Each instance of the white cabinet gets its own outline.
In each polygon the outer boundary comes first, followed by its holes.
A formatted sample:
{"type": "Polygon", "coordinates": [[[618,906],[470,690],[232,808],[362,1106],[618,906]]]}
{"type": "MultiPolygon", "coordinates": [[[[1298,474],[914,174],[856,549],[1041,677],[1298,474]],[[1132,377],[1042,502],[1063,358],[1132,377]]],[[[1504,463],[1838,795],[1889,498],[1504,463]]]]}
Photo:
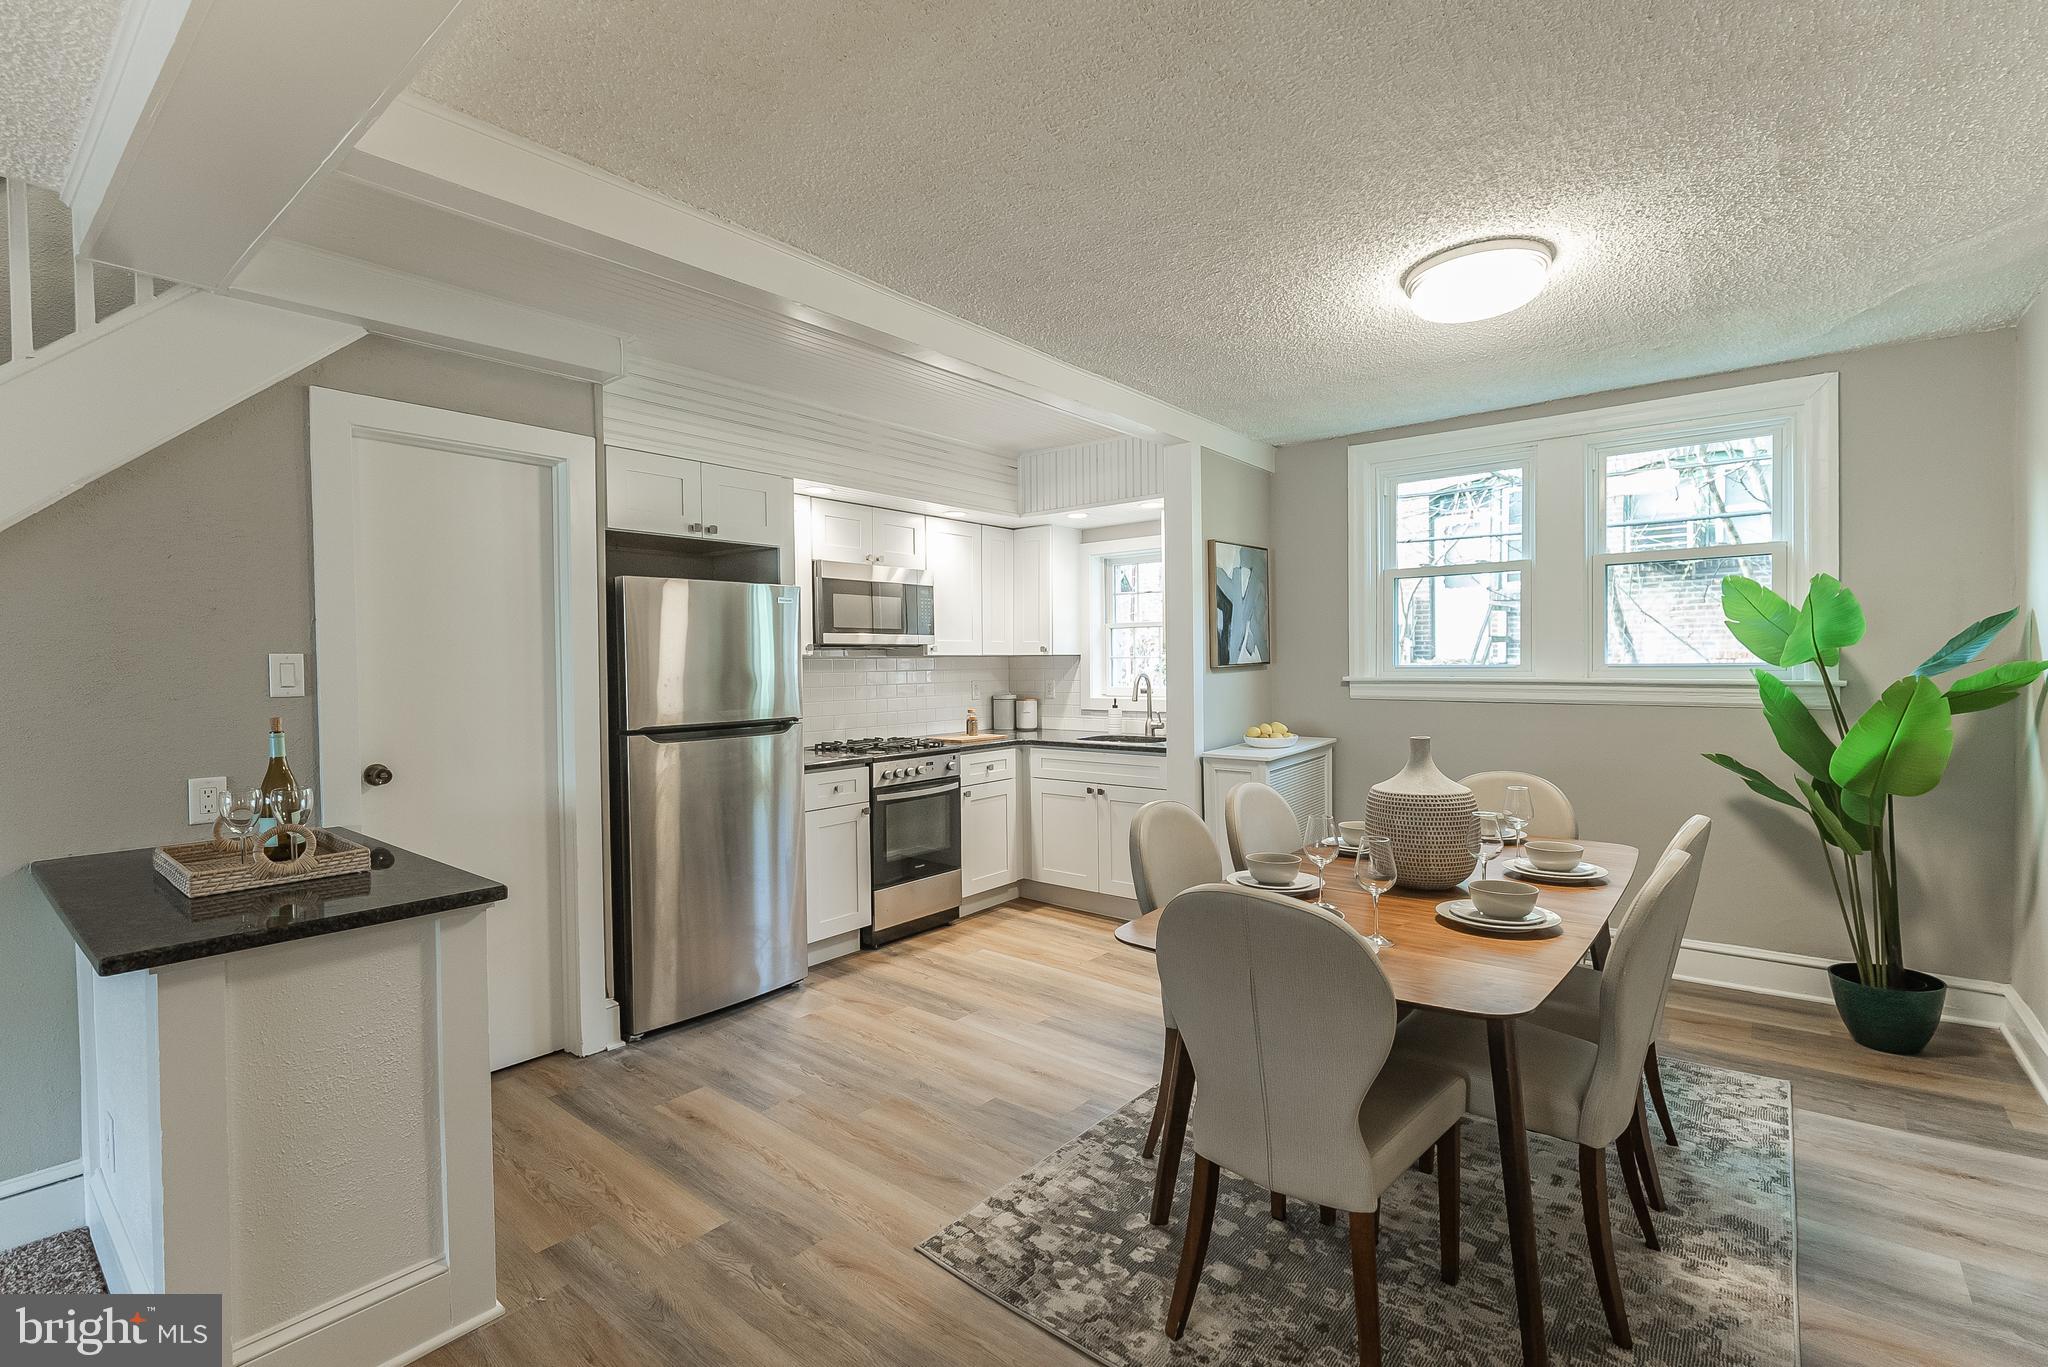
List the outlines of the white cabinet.
{"type": "Polygon", "coordinates": [[[962,796],[961,840],[962,858],[962,897],[973,897],[1008,887],[1025,876],[1023,816],[1016,779],[1010,778],[965,787],[962,796]]]}
{"type": "Polygon", "coordinates": [[[1032,876],[1036,881],[1090,891],[1098,890],[1101,881],[1102,817],[1095,786],[1069,781],[1034,781],[1029,785],[1033,810],[1032,833],[1032,876]]]}
{"type": "Polygon", "coordinates": [[[982,610],[981,621],[982,644],[980,653],[991,656],[1007,656],[1017,653],[1013,623],[1015,619],[1014,552],[1014,533],[1011,529],[985,526],[980,529],[982,554],[980,578],[982,610]]]}
{"type": "Polygon", "coordinates": [[[1287,802],[1297,820],[1333,812],[1333,766],[1335,739],[1327,737],[1300,737],[1294,746],[1286,750],[1234,745],[1206,752],[1201,756],[1204,817],[1221,846],[1225,841],[1224,806],[1231,790],[1246,782],[1262,783],[1275,789],[1287,802]]]}
{"type": "Polygon", "coordinates": [[[1016,530],[1013,539],[1013,653],[1031,655],[1078,655],[1080,650],[1079,532],[1067,527],[1029,527],[1016,530]]]}
{"type": "Polygon", "coordinates": [[[871,924],[871,822],[866,768],[849,767],[805,775],[804,866],[808,944],[815,944],[860,930],[871,924]]]}
{"type": "Polygon", "coordinates": [[[784,572],[793,570],[795,539],[793,482],[788,478],[618,447],[606,448],[607,524],[610,529],[773,547],[782,552],[784,572]]]}
{"type": "Polygon", "coordinates": [[[815,560],[857,563],[871,563],[921,569],[927,567],[927,519],[922,515],[814,498],[812,505],[811,553],[815,560]]]}
{"type": "Polygon", "coordinates": [[[984,655],[982,619],[983,527],[973,524],[929,517],[926,521],[928,563],[934,594],[935,637],[931,653],[937,655],[984,655]]]}
{"type": "Polygon", "coordinates": [[[794,537],[794,564],[790,579],[799,589],[799,644],[802,654],[809,655],[815,652],[815,580],[812,572],[813,500],[808,496],[793,497],[794,537]]]}
{"type": "Polygon", "coordinates": [[[1135,899],[1137,895],[1130,855],[1130,828],[1135,815],[1146,804],[1160,798],[1160,792],[1141,789],[1112,787],[1098,789],[1102,809],[1101,830],[1104,844],[1100,867],[1100,891],[1113,896],[1135,899]]]}

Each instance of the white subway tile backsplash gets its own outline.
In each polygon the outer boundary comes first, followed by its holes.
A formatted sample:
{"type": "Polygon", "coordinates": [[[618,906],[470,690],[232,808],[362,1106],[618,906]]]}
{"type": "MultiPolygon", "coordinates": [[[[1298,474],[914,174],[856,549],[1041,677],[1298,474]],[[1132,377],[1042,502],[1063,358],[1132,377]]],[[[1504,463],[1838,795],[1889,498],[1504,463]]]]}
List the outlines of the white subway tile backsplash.
{"type": "Polygon", "coordinates": [[[994,657],[929,657],[920,653],[840,652],[821,651],[804,659],[802,670],[803,731],[805,743],[862,736],[950,734],[964,729],[967,709],[973,707],[985,730],[989,726],[990,695],[1010,690],[1011,660],[994,657]]]}

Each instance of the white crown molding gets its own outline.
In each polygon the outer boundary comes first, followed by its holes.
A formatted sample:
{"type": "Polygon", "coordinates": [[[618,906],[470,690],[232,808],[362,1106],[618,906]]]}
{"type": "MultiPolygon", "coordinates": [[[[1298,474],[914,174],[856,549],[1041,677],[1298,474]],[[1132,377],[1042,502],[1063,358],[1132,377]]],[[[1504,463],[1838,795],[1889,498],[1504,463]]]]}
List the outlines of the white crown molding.
{"type": "Polygon", "coordinates": [[[788,246],[407,92],[394,101],[363,137],[346,163],[350,174],[392,191],[626,266],[727,294],[735,283],[749,301],[786,309],[807,322],[915,356],[926,363],[1001,386],[1135,435],[1192,441],[1266,471],[1274,469],[1273,447],[892,290],[788,246]]]}

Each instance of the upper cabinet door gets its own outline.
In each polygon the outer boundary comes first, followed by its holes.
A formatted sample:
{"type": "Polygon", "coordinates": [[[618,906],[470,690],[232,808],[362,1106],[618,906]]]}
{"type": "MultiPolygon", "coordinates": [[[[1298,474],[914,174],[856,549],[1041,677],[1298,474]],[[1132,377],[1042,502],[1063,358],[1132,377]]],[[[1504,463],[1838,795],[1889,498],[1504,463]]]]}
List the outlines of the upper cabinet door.
{"type": "Polygon", "coordinates": [[[1014,632],[1014,533],[1008,528],[982,527],[982,572],[981,583],[982,605],[982,655],[1005,656],[1019,653],[1014,632]]]}
{"type": "Polygon", "coordinates": [[[613,529],[679,536],[702,535],[702,467],[696,461],[616,447],[606,447],[607,494],[607,526],[613,529]]]}
{"type": "Polygon", "coordinates": [[[928,563],[928,520],[925,516],[876,508],[870,510],[872,517],[872,547],[875,563],[906,568],[925,569],[928,563]]]}
{"type": "Polygon", "coordinates": [[[869,563],[874,553],[873,508],[820,499],[812,499],[812,531],[810,553],[813,561],[869,563]]]}
{"type": "Polygon", "coordinates": [[[983,527],[931,517],[927,519],[928,565],[934,588],[935,637],[931,653],[938,655],[979,655],[984,653],[982,626],[983,527]]]}
{"type": "Polygon", "coordinates": [[[690,520],[702,522],[702,535],[722,541],[774,547],[794,559],[794,481],[784,477],[706,464],[700,467],[701,501],[690,520]]]}
{"type": "Polygon", "coordinates": [[[1079,531],[1068,527],[1037,526],[1018,529],[1014,535],[1012,653],[1032,655],[1076,655],[1080,653],[1079,531]]]}

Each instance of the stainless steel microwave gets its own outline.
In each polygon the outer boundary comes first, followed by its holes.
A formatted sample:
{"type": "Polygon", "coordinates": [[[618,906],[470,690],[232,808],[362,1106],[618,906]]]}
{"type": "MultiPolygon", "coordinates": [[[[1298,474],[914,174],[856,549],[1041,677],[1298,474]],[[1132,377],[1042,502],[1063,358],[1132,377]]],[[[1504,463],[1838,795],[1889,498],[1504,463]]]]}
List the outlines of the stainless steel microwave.
{"type": "Polygon", "coordinates": [[[935,640],[934,592],[928,571],[864,563],[818,561],[815,565],[815,644],[821,646],[930,646],[935,640]]]}

